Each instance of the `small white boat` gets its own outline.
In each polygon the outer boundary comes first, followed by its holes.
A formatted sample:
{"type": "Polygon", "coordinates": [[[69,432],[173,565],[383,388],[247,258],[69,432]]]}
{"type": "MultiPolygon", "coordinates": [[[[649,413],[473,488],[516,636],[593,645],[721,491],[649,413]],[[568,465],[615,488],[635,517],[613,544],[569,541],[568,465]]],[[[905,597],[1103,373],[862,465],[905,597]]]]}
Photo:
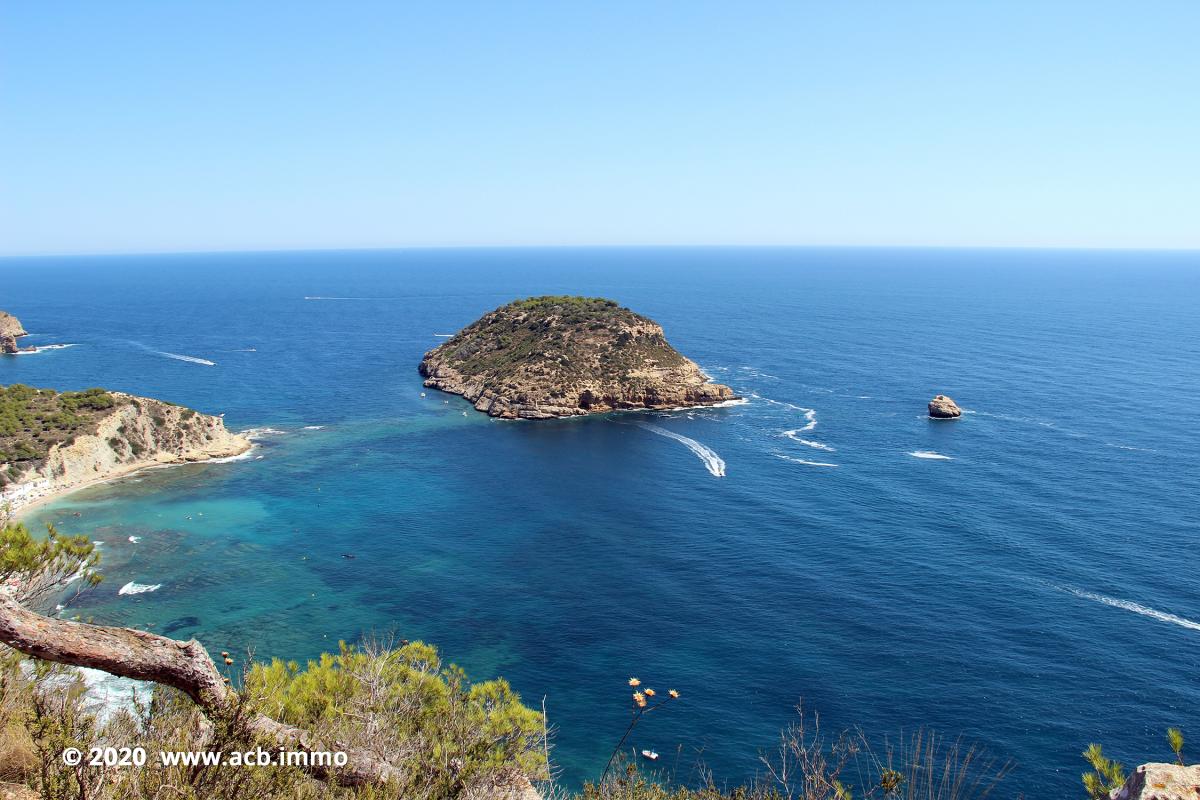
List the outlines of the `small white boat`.
{"type": "Polygon", "coordinates": [[[641,751],[641,755],[645,758],[652,761],[656,760],[660,757],[658,753],[652,750],[645,749],[641,751]]]}
{"type": "Polygon", "coordinates": [[[421,395],[419,396],[423,398],[426,397],[426,393],[422,392],[419,394],[421,395]]]}

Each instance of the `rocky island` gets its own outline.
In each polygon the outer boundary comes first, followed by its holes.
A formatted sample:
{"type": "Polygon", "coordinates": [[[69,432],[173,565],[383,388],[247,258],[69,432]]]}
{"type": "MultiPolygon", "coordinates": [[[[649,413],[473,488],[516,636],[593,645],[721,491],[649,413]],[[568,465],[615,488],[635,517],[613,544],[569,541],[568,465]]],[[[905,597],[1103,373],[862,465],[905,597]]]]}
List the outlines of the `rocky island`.
{"type": "Polygon", "coordinates": [[[14,354],[22,351],[17,342],[18,337],[26,336],[27,332],[19,320],[14,316],[4,311],[0,311],[0,353],[9,354],[14,354]]]}
{"type": "Polygon", "coordinates": [[[939,394],[932,399],[928,405],[928,414],[931,418],[938,419],[952,419],[960,417],[962,413],[961,409],[950,397],[939,394]]]}
{"type": "Polygon", "coordinates": [[[151,466],[201,461],[238,455],[250,449],[251,441],[226,429],[222,419],[166,402],[96,388],[80,392],[61,392],[16,384],[0,388],[0,500],[13,512],[38,501],[151,466]]]}
{"type": "Polygon", "coordinates": [[[657,409],[714,404],[736,398],[730,387],[711,382],[695,363],[679,353],[667,342],[661,325],[608,299],[567,296],[543,296],[512,302],[485,315],[425,355],[418,368],[426,386],[466,397],[479,411],[504,419],[547,419],[621,410],[657,409]]]}

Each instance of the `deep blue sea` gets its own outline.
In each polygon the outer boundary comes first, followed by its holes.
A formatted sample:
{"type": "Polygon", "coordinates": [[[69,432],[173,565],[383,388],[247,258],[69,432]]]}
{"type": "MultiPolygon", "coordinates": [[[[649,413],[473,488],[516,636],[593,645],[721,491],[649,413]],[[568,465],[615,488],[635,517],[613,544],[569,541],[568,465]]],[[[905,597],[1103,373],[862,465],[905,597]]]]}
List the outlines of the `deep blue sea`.
{"type": "Polygon", "coordinates": [[[1163,730],[1174,724],[1200,742],[1200,425],[1200,253],[834,249],[505,249],[44,258],[0,260],[1,306],[25,322],[31,344],[70,343],[76,346],[0,360],[0,382],[75,389],[99,385],[223,413],[230,428],[274,427],[250,460],[152,471],[76,494],[30,515],[103,542],[105,581],[65,612],[200,640],[210,648],[302,659],[373,631],[428,640],[477,678],[503,676],[555,726],[554,757],[568,784],[597,776],[628,719],[627,678],[683,693],[673,709],[647,718],[630,743],[665,754],[658,765],[688,781],[699,758],[724,782],[750,778],[801,700],[832,730],[857,724],[876,737],[924,725],[975,741],[1018,764],[1002,795],[1052,799],[1079,794],[1080,751],[1093,740],[1129,764],[1169,758],[1163,730]],[[750,402],[733,407],[528,424],[489,420],[459,398],[424,391],[415,367],[424,352],[483,313],[517,297],[538,294],[604,295],[660,321],[673,345],[750,402]],[[948,393],[968,412],[957,422],[930,421],[924,407],[935,393],[948,393]],[[715,477],[692,445],[631,422],[652,424],[714,451],[727,474],[715,477]],[[116,593],[129,580],[161,588],[134,596],[116,593]]]}

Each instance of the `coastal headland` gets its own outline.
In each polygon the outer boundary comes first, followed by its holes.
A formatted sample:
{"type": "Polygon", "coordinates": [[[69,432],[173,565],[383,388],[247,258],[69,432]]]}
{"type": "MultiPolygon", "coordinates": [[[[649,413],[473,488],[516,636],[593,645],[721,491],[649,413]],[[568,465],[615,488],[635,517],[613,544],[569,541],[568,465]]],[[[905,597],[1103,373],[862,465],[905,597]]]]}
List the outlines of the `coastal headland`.
{"type": "Polygon", "coordinates": [[[227,431],[223,419],[164,401],[93,388],[82,392],[60,392],[17,384],[0,389],[0,502],[12,513],[22,513],[55,497],[150,467],[197,462],[239,456],[253,446],[246,437],[227,431]]]}

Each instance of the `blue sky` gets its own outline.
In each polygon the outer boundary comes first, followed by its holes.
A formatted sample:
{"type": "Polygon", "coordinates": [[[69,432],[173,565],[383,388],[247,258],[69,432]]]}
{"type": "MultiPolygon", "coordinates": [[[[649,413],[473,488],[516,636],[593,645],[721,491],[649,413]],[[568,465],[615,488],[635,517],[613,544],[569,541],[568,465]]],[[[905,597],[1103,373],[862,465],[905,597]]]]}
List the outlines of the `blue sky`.
{"type": "Polygon", "coordinates": [[[441,3],[41,2],[0,3],[0,254],[456,245],[759,244],[1200,247],[1200,2],[786,2],[447,2],[441,3]]]}

